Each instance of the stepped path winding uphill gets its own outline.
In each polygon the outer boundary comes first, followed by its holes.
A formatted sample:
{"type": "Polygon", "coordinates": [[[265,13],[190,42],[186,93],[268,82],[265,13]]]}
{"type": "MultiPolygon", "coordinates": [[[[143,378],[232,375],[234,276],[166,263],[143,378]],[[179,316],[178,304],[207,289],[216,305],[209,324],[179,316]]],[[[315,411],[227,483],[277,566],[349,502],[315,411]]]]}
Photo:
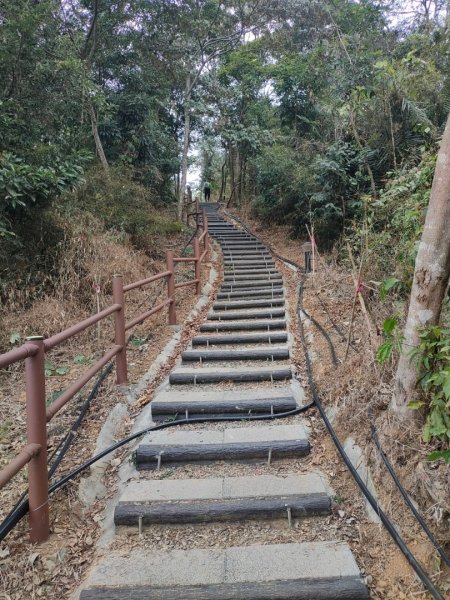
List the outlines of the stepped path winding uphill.
{"type": "MultiPolygon", "coordinates": [[[[208,423],[153,432],[139,444],[135,453],[136,477],[129,480],[115,509],[116,538],[106,556],[91,570],[79,596],[80,600],[179,600],[183,599],[232,600],[280,599],[315,600],[335,599],[362,600],[370,597],[348,544],[337,540],[303,541],[288,543],[254,542],[247,538],[241,546],[239,537],[226,535],[239,521],[265,523],[271,532],[326,519],[330,512],[332,491],[325,476],[312,467],[302,468],[302,462],[312,451],[300,415],[288,419],[208,423]],[[129,539],[140,530],[149,536],[162,526],[181,532],[179,547],[156,550],[145,544],[130,545],[129,539]],[[223,543],[210,548],[204,527],[219,524],[223,543]],[[196,532],[205,545],[199,546],[196,532]]],[[[269,251],[260,241],[224,220],[218,213],[215,205],[206,205],[209,219],[209,232],[220,245],[223,255],[224,279],[208,317],[151,404],[151,418],[156,423],[181,417],[275,415],[295,410],[302,403],[302,391],[291,366],[287,315],[282,278],[269,251]]]]}

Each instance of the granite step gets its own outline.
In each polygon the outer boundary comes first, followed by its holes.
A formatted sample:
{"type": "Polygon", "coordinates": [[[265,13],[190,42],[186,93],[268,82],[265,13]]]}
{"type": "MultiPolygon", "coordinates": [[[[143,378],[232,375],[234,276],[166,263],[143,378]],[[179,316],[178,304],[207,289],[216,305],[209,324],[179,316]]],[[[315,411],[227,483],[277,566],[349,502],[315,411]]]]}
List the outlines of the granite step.
{"type": "Polygon", "coordinates": [[[123,552],[111,553],[92,570],[78,600],[291,600],[369,600],[369,594],[348,544],[341,542],[305,542],[303,543],[256,545],[237,547],[143,552],[138,549],[129,551],[124,557],[123,552]]]}

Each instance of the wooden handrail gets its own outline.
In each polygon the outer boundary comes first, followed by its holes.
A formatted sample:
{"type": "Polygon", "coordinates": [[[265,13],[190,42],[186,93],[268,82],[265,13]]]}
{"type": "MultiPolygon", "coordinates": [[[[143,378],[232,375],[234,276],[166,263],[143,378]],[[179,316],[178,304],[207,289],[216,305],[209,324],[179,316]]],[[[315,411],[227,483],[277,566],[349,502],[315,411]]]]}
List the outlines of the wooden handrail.
{"type": "Polygon", "coordinates": [[[9,464],[0,471],[0,489],[2,489],[14,476],[40,452],[41,448],[40,444],[27,444],[20,452],[20,453],[9,462],[9,464]]]}
{"type": "Polygon", "coordinates": [[[113,358],[116,358],[117,383],[127,383],[126,331],[168,306],[169,310],[169,324],[176,324],[175,290],[184,287],[195,285],[197,295],[201,291],[201,265],[208,251],[208,224],[206,215],[202,212],[204,232],[193,240],[194,257],[174,257],[172,251],[167,251],[166,270],[139,281],[124,286],[121,275],[115,275],[113,279],[113,303],[108,307],[91,316],[46,339],[39,336],[27,338],[27,342],[19,347],[0,355],[0,369],[25,360],[27,420],[28,444],[9,463],[0,473],[0,488],[12,479],[28,463],[30,538],[31,542],[41,542],[48,538],[49,532],[47,440],[46,422],[50,421],[83,387],[97,373],[113,358]],[[101,358],[76,380],[46,409],[45,402],[45,353],[111,315],[115,318],[115,343],[101,358]],[[167,282],[168,298],[129,322],[125,322],[125,293],[165,278],[167,282]],[[184,282],[175,283],[175,267],[176,263],[195,263],[195,279],[184,282]],[[204,252],[200,254],[200,242],[204,242],[204,252]]]}

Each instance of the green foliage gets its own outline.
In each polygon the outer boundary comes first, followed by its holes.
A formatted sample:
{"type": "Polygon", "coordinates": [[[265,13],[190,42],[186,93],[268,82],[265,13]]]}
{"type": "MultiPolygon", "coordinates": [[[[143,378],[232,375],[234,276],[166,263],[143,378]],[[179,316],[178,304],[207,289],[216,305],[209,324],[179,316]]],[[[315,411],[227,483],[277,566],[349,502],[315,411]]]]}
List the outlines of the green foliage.
{"type": "MultiPolygon", "coordinates": [[[[375,279],[384,280],[387,273],[392,274],[387,281],[400,281],[391,288],[401,297],[408,293],[412,280],[418,240],[420,239],[428,203],[435,164],[435,152],[425,151],[421,161],[416,167],[391,174],[378,198],[374,200],[369,197],[366,203],[366,226],[368,230],[368,250],[366,259],[371,276],[375,279]]],[[[349,237],[359,244],[361,237],[361,220],[355,219],[353,232],[349,237]]],[[[384,284],[380,284],[380,296],[385,299],[384,284]]]]}
{"type": "Polygon", "coordinates": [[[9,340],[10,344],[15,345],[16,345],[21,341],[21,337],[20,333],[16,332],[15,332],[11,334],[9,340]]]}
{"type": "Polygon", "coordinates": [[[381,301],[384,301],[390,291],[396,288],[401,284],[400,280],[395,277],[390,277],[381,282],[372,281],[371,283],[373,283],[378,286],[379,290],[380,298],[381,301]]]}
{"type": "Polygon", "coordinates": [[[435,459],[441,457],[448,459],[448,446],[450,442],[450,319],[445,326],[429,326],[422,329],[419,336],[420,343],[411,353],[411,359],[416,362],[419,374],[418,384],[423,392],[423,397],[418,401],[410,402],[408,406],[412,409],[424,408],[426,412],[426,419],[423,434],[423,440],[427,443],[433,440],[439,441],[442,445],[442,455],[434,455],[435,459]]]}
{"type": "Polygon", "coordinates": [[[286,146],[278,144],[264,148],[256,161],[257,171],[257,183],[258,195],[255,205],[256,210],[264,220],[281,223],[301,205],[304,210],[307,206],[308,192],[312,183],[311,173],[299,161],[297,154],[286,146]]]}
{"type": "Polygon", "coordinates": [[[151,190],[132,180],[130,171],[122,167],[111,171],[107,178],[102,171],[93,171],[88,174],[84,185],[77,189],[71,197],[67,197],[63,202],[68,203],[67,210],[85,210],[102,220],[106,228],[115,236],[121,233],[125,234],[136,247],[150,254],[156,237],[184,231],[184,225],[178,222],[164,218],[156,209],[157,200],[151,190]]]}
{"type": "Polygon", "coordinates": [[[74,364],[78,365],[82,365],[89,364],[90,360],[89,358],[83,355],[76,355],[73,360],[74,364]]]}
{"type": "MultiPolygon", "coordinates": [[[[72,188],[81,182],[83,171],[83,164],[66,161],[51,167],[35,166],[27,163],[22,159],[10,153],[4,153],[0,158],[0,222],[3,226],[3,235],[6,235],[6,227],[12,217],[20,218],[21,210],[26,209],[33,205],[42,205],[48,202],[51,197],[62,193],[65,189],[72,188]]],[[[15,235],[10,231],[10,235],[15,235]]]]}
{"type": "Polygon", "coordinates": [[[383,333],[384,341],[378,348],[376,354],[376,359],[381,365],[393,360],[394,357],[399,355],[403,341],[403,336],[402,336],[398,326],[398,320],[395,316],[387,319],[383,322],[382,333],[383,333]]]}

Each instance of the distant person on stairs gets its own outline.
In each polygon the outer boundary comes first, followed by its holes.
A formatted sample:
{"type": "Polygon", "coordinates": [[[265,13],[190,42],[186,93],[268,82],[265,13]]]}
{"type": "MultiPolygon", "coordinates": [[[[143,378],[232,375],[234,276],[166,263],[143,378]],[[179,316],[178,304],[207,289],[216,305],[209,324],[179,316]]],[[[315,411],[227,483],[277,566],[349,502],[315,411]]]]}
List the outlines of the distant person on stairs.
{"type": "Polygon", "coordinates": [[[205,202],[209,202],[210,201],[211,189],[210,184],[209,182],[205,182],[204,185],[204,200],[205,202]]]}

